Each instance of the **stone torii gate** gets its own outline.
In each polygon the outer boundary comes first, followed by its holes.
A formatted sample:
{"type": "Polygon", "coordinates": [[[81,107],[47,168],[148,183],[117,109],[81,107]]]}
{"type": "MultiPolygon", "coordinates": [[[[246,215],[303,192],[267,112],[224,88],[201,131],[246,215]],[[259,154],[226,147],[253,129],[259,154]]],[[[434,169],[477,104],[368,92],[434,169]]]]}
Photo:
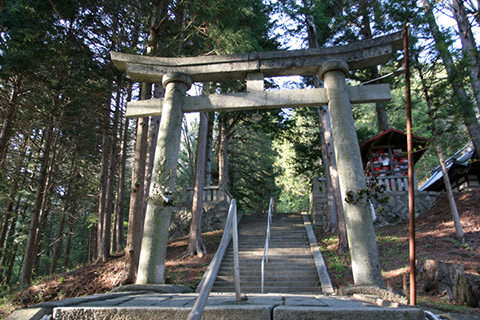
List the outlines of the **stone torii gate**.
{"type": "MultiPolygon", "coordinates": [[[[364,103],[391,100],[389,85],[384,84],[350,87],[346,85],[345,76],[349,70],[371,67],[387,62],[393,51],[402,48],[402,40],[400,32],[385,36],[357,42],[343,46],[290,51],[258,52],[246,54],[173,58],[142,56],[111,52],[111,58],[118,69],[127,73],[133,81],[161,82],[165,88],[165,98],[129,102],[127,106],[127,117],[140,117],[161,115],[161,120],[155,156],[152,181],[147,207],[137,280],[137,284],[163,283],[170,217],[173,209],[173,194],[180,142],[183,113],[206,111],[228,111],[288,107],[316,106],[328,104],[330,114],[342,199],[349,190],[355,192],[366,188],[360,152],[354,125],[351,103],[364,103]],[[324,80],[325,88],[272,91],[264,91],[264,77],[287,76],[292,75],[310,76],[318,75],[324,80]],[[187,97],[186,92],[193,82],[221,82],[227,80],[246,80],[248,92],[187,97]]],[[[354,281],[356,285],[380,285],[382,281],[373,225],[368,203],[365,199],[356,203],[348,203],[343,199],[354,281]]]]}

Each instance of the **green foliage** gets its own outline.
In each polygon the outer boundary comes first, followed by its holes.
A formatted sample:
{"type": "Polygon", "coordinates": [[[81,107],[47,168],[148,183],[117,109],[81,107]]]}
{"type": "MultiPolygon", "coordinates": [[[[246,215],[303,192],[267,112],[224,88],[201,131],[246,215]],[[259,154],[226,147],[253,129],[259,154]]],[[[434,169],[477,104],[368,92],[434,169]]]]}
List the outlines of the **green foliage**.
{"type": "Polygon", "coordinates": [[[268,208],[269,198],[278,194],[279,190],[275,183],[275,179],[278,173],[274,166],[274,160],[277,155],[272,146],[272,138],[269,134],[251,130],[251,128],[241,125],[237,125],[234,136],[230,142],[234,147],[230,149],[229,158],[230,156],[231,181],[234,181],[232,188],[233,193],[241,202],[241,207],[247,211],[260,212],[265,212],[268,208]]]}

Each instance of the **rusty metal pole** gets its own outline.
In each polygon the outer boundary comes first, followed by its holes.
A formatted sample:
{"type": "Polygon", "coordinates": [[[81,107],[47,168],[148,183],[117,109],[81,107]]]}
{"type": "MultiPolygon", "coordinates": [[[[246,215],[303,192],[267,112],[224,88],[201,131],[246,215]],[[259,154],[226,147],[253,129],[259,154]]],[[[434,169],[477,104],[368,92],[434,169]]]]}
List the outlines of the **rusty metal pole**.
{"type": "Polygon", "coordinates": [[[406,125],[407,137],[408,171],[409,207],[409,239],[410,279],[410,305],[416,305],[416,273],[415,262],[416,258],[415,249],[415,225],[414,188],[414,172],[412,146],[412,132],[411,109],[410,77],[410,68],[408,46],[408,24],[404,27],[403,34],[404,56],[405,79],[406,95],[406,105],[407,121],[406,125]]]}

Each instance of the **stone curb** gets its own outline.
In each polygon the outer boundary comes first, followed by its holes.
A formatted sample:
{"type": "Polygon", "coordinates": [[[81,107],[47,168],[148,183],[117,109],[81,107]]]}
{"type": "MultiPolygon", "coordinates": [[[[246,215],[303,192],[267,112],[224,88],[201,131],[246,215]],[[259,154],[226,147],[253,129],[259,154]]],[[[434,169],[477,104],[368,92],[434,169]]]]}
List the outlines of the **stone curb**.
{"type": "Polygon", "coordinates": [[[312,254],[321,285],[323,293],[329,295],[334,294],[334,290],[327,269],[326,265],[320,250],[310,221],[306,212],[302,212],[303,220],[309,242],[310,248],[312,254]]]}

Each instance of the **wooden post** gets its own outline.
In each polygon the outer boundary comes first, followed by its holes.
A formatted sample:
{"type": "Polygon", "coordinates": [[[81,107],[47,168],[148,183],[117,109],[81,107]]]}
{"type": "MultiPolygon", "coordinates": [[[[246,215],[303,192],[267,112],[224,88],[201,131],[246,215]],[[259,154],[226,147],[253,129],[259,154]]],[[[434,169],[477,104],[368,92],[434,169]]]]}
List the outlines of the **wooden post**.
{"type": "Polygon", "coordinates": [[[165,96],[154,162],[152,179],[147,206],[137,280],[136,284],[157,283],[164,283],[164,278],[166,251],[168,240],[168,230],[174,201],[172,198],[176,180],[176,170],[180,145],[181,129],[183,114],[182,109],[186,92],[191,85],[190,77],[181,73],[170,73],[165,75],[162,82],[165,89],[165,96]]]}
{"type": "Polygon", "coordinates": [[[352,110],[345,80],[345,74],[348,70],[348,64],[342,60],[331,60],[322,64],[320,75],[323,79],[327,89],[328,103],[331,119],[335,152],[347,229],[350,252],[352,260],[352,271],[355,285],[381,285],[382,281],[374,229],[369,204],[365,198],[355,202],[349,202],[345,200],[348,192],[356,193],[367,188],[362,164],[360,151],[354,125],[352,110]]]}
{"type": "Polygon", "coordinates": [[[415,246],[415,217],[414,194],[416,189],[414,179],[413,155],[412,132],[411,100],[410,87],[410,68],[408,52],[408,26],[405,26],[403,31],[404,51],[405,84],[406,92],[406,104],[407,122],[406,126],[407,136],[407,147],[408,169],[409,218],[409,241],[410,289],[409,293],[410,301],[410,305],[416,305],[416,274],[415,261],[416,257],[415,246]]]}

